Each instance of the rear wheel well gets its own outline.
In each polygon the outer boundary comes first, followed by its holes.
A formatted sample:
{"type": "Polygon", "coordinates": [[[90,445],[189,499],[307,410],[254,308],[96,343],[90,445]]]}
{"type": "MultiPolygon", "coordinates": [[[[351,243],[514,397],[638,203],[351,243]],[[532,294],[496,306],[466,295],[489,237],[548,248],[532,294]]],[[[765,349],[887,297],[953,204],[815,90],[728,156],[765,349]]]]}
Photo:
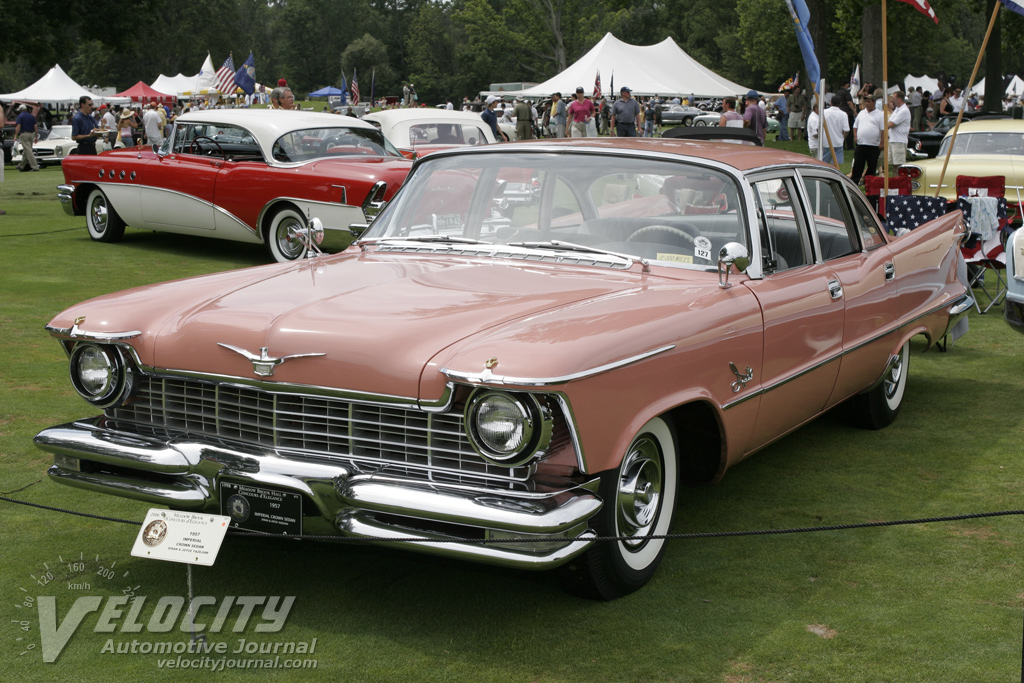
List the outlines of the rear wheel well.
{"type": "Polygon", "coordinates": [[[671,422],[677,436],[679,475],[682,482],[691,485],[708,484],[718,480],[724,472],[725,453],[720,422],[714,409],[706,403],[698,401],[679,406],[666,413],[663,418],[671,422]]]}

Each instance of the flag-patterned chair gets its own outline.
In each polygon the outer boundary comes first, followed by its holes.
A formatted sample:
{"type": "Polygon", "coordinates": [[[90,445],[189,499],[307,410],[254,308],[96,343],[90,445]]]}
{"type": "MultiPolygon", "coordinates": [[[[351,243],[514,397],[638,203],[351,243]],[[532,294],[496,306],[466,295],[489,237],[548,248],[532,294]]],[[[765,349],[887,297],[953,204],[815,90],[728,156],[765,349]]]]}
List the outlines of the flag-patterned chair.
{"type": "MultiPolygon", "coordinates": [[[[875,208],[880,218],[884,221],[886,217],[885,204],[885,199],[882,195],[885,187],[885,176],[865,176],[864,180],[866,196],[875,208]]],[[[912,191],[912,182],[909,177],[901,176],[891,176],[889,180],[889,187],[888,196],[910,195],[912,191]]]]}
{"type": "Polygon", "coordinates": [[[957,207],[963,211],[970,235],[961,250],[969,269],[971,287],[983,290],[990,300],[988,305],[983,310],[975,297],[975,308],[980,313],[985,313],[1002,300],[1006,293],[1006,257],[1004,247],[1009,227],[1009,221],[1005,196],[1005,176],[965,176],[961,175],[956,177],[957,207]],[[977,197],[994,199],[995,206],[985,209],[995,213],[993,226],[991,213],[985,225],[980,224],[981,218],[974,215],[977,197]],[[991,283],[991,275],[986,283],[986,275],[990,271],[995,278],[995,283],[991,283]]]}

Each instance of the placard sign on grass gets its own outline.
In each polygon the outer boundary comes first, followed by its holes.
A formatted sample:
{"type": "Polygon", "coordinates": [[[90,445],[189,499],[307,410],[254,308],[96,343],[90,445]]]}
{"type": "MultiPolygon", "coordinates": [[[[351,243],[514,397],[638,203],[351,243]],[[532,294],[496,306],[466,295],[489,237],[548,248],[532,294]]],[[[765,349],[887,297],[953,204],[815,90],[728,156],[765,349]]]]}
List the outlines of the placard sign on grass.
{"type": "Polygon", "coordinates": [[[131,552],[132,556],[189,564],[213,566],[231,520],[226,516],[193,513],[161,509],[149,509],[131,552]]]}

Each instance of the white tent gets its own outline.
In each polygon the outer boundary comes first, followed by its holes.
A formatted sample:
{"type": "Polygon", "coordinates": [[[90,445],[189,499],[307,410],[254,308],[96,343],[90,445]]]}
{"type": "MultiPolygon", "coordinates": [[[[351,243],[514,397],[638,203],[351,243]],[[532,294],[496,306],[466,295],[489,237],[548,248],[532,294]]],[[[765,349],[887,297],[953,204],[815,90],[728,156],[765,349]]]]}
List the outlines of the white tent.
{"type": "Polygon", "coordinates": [[[162,74],[150,85],[153,89],[163,93],[176,94],[193,89],[199,75],[187,76],[180,73],[172,78],[162,74]]]}
{"type": "Polygon", "coordinates": [[[596,75],[600,72],[603,94],[617,96],[619,87],[626,86],[639,96],[666,95],[726,97],[746,93],[748,88],[721,77],[689,56],[670,37],[655,45],[645,46],[630,45],[607,33],[592,49],[564,71],[543,83],[512,94],[521,94],[527,97],[546,97],[555,92],[560,92],[566,97],[570,96],[578,86],[582,86],[588,95],[592,93],[596,75]]]}
{"type": "Polygon", "coordinates": [[[103,97],[97,96],[70,78],[59,65],[55,65],[43,77],[23,90],[12,93],[0,94],[0,100],[27,100],[45,103],[62,104],[77,103],[82,95],[92,97],[95,101],[113,103],[125,103],[130,102],[130,98],[124,97],[103,97]]]}
{"type": "MultiPolygon", "coordinates": [[[[1014,75],[1008,84],[1004,92],[1005,96],[1019,96],[1024,93],[1024,81],[1018,76],[1014,75]]],[[[975,95],[983,96],[985,89],[985,78],[981,78],[972,88],[971,93],[975,95]]]]}
{"type": "Polygon", "coordinates": [[[937,79],[927,76],[916,77],[909,74],[904,78],[905,93],[920,86],[923,92],[933,92],[939,87],[937,79]]]}

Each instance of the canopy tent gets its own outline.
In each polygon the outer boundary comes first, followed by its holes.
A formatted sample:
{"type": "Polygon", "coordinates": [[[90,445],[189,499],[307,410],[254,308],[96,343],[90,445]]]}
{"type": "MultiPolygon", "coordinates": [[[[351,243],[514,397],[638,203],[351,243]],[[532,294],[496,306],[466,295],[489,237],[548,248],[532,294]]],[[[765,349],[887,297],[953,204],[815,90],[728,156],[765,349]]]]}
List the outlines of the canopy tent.
{"type": "Polygon", "coordinates": [[[923,92],[934,92],[939,86],[937,79],[926,75],[918,78],[909,74],[904,78],[905,93],[920,86],[923,92]]]}
{"type": "Polygon", "coordinates": [[[149,86],[158,92],[175,94],[192,89],[196,83],[198,75],[186,76],[180,73],[173,77],[166,76],[162,74],[149,86]]]}
{"type": "Polygon", "coordinates": [[[99,102],[118,103],[128,103],[130,98],[117,96],[105,97],[97,96],[92,93],[69,77],[58,64],[53,67],[41,78],[33,84],[20,91],[6,94],[0,94],[0,100],[27,100],[45,103],[64,104],[77,103],[81,96],[88,96],[99,102]]]}
{"type": "Polygon", "coordinates": [[[117,94],[116,97],[130,97],[132,102],[145,103],[156,102],[169,104],[173,104],[177,98],[173,95],[158,91],[145,84],[142,80],[131,87],[117,94]]]}
{"type": "Polygon", "coordinates": [[[596,75],[600,72],[604,94],[618,95],[618,91],[610,92],[613,87],[629,86],[634,95],[649,96],[657,94],[666,95],[724,97],[745,93],[750,89],[720,76],[693,59],[669,37],[656,45],[642,46],[631,45],[619,40],[609,32],[588,52],[573,64],[552,78],[536,86],[512,93],[529,97],[545,97],[559,91],[567,98],[581,85],[588,95],[592,93],[596,75]]]}
{"type": "MultiPolygon", "coordinates": [[[[1004,91],[1004,96],[1019,96],[1024,93],[1024,80],[1014,74],[1012,77],[1003,77],[1006,84],[1004,91]]],[[[985,78],[982,78],[972,87],[971,92],[973,95],[984,96],[985,88],[985,78]]]]}
{"type": "Polygon", "coordinates": [[[308,94],[308,98],[318,97],[341,96],[345,92],[340,89],[330,86],[328,86],[316,91],[308,94]]]}

